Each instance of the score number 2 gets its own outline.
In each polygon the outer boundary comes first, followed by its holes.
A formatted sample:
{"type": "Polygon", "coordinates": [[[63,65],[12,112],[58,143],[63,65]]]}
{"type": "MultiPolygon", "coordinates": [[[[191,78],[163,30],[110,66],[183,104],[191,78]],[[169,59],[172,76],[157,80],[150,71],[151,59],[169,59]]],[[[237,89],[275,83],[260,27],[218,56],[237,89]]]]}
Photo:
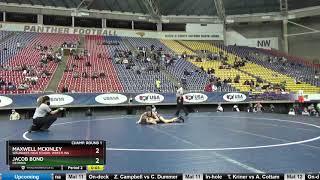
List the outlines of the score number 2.
{"type": "MultiPolygon", "coordinates": [[[[99,154],[100,153],[100,149],[98,148],[96,148],[96,154],[99,154]]],[[[96,164],[99,164],[100,163],[100,159],[98,158],[96,158],[96,164]]]]}

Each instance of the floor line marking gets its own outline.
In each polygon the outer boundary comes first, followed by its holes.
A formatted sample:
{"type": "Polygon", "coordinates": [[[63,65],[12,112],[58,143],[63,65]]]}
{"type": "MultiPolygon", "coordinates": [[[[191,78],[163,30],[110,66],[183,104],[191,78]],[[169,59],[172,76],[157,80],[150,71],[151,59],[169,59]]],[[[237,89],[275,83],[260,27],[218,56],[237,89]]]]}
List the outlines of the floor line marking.
{"type": "MultiPolygon", "coordinates": [[[[220,158],[228,162],[236,165],[241,167],[241,168],[245,169],[254,173],[264,173],[264,172],[255,168],[242,163],[236,160],[229,157],[216,152],[211,152],[209,153],[213,154],[219,158],[220,158]]],[[[153,127],[149,127],[153,130],[166,135],[170,137],[178,140],[182,142],[196,147],[200,148],[202,147],[188,140],[177,136],[168,132],[164,131],[160,129],[157,129],[153,127]]]]}
{"type": "MultiPolygon", "coordinates": [[[[155,149],[123,148],[107,148],[107,150],[112,151],[131,151],[152,152],[176,152],[197,151],[217,151],[238,150],[254,149],[269,148],[286,146],[302,144],[315,141],[320,139],[320,136],[314,138],[301,141],[290,142],[286,143],[278,144],[265,145],[257,146],[251,146],[228,148],[219,148],[193,149],[195,148],[189,149],[155,149]]],[[[320,126],[319,126],[312,124],[302,122],[286,120],[267,118],[259,118],[228,116],[214,116],[217,117],[221,117],[240,118],[245,119],[243,118],[250,119],[262,119],[271,121],[288,122],[298,124],[302,124],[307,126],[311,126],[320,129],[320,126]]],[[[86,122],[89,120],[82,120],[78,121],[74,121],[61,123],[54,124],[51,126],[56,126],[70,124],[82,122],[86,122]]],[[[90,120],[93,121],[101,121],[117,119],[123,118],[125,117],[119,117],[115,118],[109,118],[90,120]]],[[[25,132],[22,137],[26,140],[31,141],[33,140],[27,137],[28,132],[25,132]]]]}

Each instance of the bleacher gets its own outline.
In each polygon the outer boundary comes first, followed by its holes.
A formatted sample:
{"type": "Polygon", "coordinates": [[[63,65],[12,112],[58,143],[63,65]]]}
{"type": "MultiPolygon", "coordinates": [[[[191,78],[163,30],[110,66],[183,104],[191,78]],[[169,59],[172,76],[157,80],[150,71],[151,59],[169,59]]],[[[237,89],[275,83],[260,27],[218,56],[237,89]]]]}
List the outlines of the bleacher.
{"type": "Polygon", "coordinates": [[[169,48],[175,52],[176,54],[181,55],[185,53],[185,54],[190,55],[197,55],[194,52],[180,44],[179,42],[172,40],[166,40],[162,39],[161,41],[160,39],[161,43],[162,43],[169,48]]]}
{"type": "MultiPolygon", "coordinates": [[[[161,82],[161,86],[160,91],[163,92],[174,92],[175,90],[174,85],[163,72],[146,71],[148,72],[141,71],[141,74],[137,74],[131,69],[127,69],[125,64],[116,64],[115,58],[112,59],[113,63],[117,71],[120,80],[124,88],[124,92],[157,92],[155,83],[158,78],[161,82]]],[[[106,42],[117,42],[120,44],[116,46],[112,45],[108,46],[111,57],[114,57],[116,49],[126,51],[130,50],[120,37],[106,37],[106,42]]],[[[130,41],[133,45],[139,47],[143,46],[143,45],[147,47],[151,46],[154,42],[158,42],[157,40],[153,40],[150,42],[147,40],[140,40],[133,38],[130,41]]],[[[144,63],[140,58],[140,60],[134,58],[133,61],[137,67],[138,65],[139,69],[142,69],[151,66],[155,69],[155,65],[151,62],[144,63]]],[[[155,43],[155,47],[165,47],[159,43],[155,43]]]]}
{"type": "Polygon", "coordinates": [[[165,54],[171,54],[173,53],[170,48],[169,48],[160,42],[161,41],[157,39],[143,38],[126,37],[129,42],[136,48],[143,47],[151,49],[149,48],[153,45],[154,45],[156,50],[161,49],[162,49],[165,54]]]}
{"type": "MultiPolygon", "coordinates": [[[[224,84],[217,91],[229,92],[238,91],[246,92],[253,88],[248,85],[244,85],[244,82],[253,80],[257,85],[257,77],[260,77],[264,82],[259,84],[262,86],[270,83],[275,84],[279,84],[285,81],[287,91],[296,92],[301,89],[306,93],[315,93],[320,92],[320,81],[314,77],[315,72],[317,69],[303,63],[298,63],[300,59],[294,59],[290,56],[281,54],[275,52],[245,47],[216,45],[208,42],[184,41],[163,40],[153,39],[124,37],[126,38],[107,36],[85,36],[84,49],[88,50],[90,56],[86,57],[82,60],[77,60],[72,56],[68,56],[64,58],[67,62],[67,67],[77,66],[73,72],[64,72],[58,87],[58,92],[66,85],[69,91],[80,92],[140,92],[158,92],[155,83],[158,78],[161,82],[160,92],[175,92],[176,81],[181,82],[182,79],[186,79],[186,89],[191,92],[201,92],[209,81],[210,77],[206,72],[201,71],[201,67],[206,71],[211,68],[215,69],[214,75],[222,80],[232,78],[232,83],[224,84]],[[136,54],[135,50],[140,47],[146,47],[148,50],[153,44],[156,50],[161,48],[165,54],[169,54],[176,59],[172,65],[166,67],[164,60],[159,64],[162,69],[159,73],[154,71],[157,65],[154,61],[149,62],[133,57],[134,64],[141,70],[141,74],[137,74],[133,69],[128,69],[126,64],[116,63],[115,56],[117,50],[126,51],[132,50],[136,54]],[[218,60],[210,60],[205,56],[210,53],[214,53],[218,54],[222,52],[228,57],[228,64],[233,65],[236,59],[246,58],[250,61],[243,67],[226,69],[220,69],[222,62],[218,60]],[[265,56],[278,57],[281,55],[288,59],[289,65],[285,65],[278,63],[270,63],[261,57],[265,56]],[[190,58],[184,59],[173,55],[180,55],[185,53],[189,55],[202,57],[203,62],[196,62],[194,58],[190,58]],[[104,73],[106,77],[91,78],[92,73],[104,73]],[[234,79],[238,74],[240,77],[240,82],[235,84],[234,79]],[[82,77],[83,72],[87,73],[89,77],[87,78],[82,77]],[[75,71],[79,74],[78,78],[73,77],[75,71]],[[303,80],[300,84],[296,84],[296,79],[303,80]],[[91,67],[84,66],[86,62],[90,62],[91,67]],[[192,72],[190,75],[185,75],[184,71],[192,72]],[[135,49],[128,47],[128,41],[135,49]],[[106,45],[113,41],[115,45],[106,45]],[[150,67],[154,69],[150,71],[146,70],[150,67]]],[[[47,71],[51,74],[54,74],[58,66],[56,63],[50,61],[46,67],[40,67],[39,63],[41,56],[35,46],[39,44],[46,46],[51,46],[56,49],[64,42],[78,42],[80,37],[76,35],[50,34],[44,34],[20,32],[12,32],[0,31],[0,62],[3,67],[7,66],[14,67],[22,65],[33,66],[37,72],[47,71]],[[17,47],[17,43],[21,44],[20,48],[17,47]]],[[[28,90],[9,90],[2,89],[0,93],[8,94],[13,93],[30,93],[41,92],[45,90],[53,76],[48,77],[39,79],[36,85],[31,85],[28,90]]],[[[19,71],[8,70],[0,69],[0,77],[7,82],[11,82],[17,86],[25,81],[26,77],[19,71]]]]}
{"type": "MultiPolygon", "coordinates": [[[[192,61],[192,63],[199,67],[203,67],[206,71],[211,68],[215,69],[215,75],[223,80],[226,79],[230,78],[232,79],[232,83],[230,83],[230,85],[240,91],[248,91],[251,89],[249,85],[244,85],[244,81],[247,80],[254,80],[255,84],[257,80],[253,77],[236,69],[233,68],[229,69],[220,69],[218,68],[222,65],[222,61],[207,61],[205,57],[204,61],[205,60],[204,62],[196,62],[192,61]],[[234,83],[234,79],[238,74],[240,77],[240,82],[238,83],[234,83]]],[[[219,49],[213,46],[208,43],[203,42],[187,41],[181,41],[181,43],[188,47],[189,47],[195,51],[199,51],[204,50],[208,51],[212,53],[219,53],[219,49]]]]}
{"type": "MultiPolygon", "coordinates": [[[[301,74],[297,72],[299,72],[299,68],[293,68],[289,71],[295,71],[289,75],[290,74],[285,74],[285,71],[281,73],[280,72],[275,70],[276,69],[280,69],[280,67],[277,68],[276,65],[263,66],[261,62],[262,61],[257,60],[257,58],[252,58],[251,56],[249,63],[248,62],[246,66],[240,68],[242,71],[250,73],[260,77],[264,80],[273,84],[279,84],[282,82],[286,82],[286,88],[288,91],[295,92],[302,90],[307,93],[315,93],[320,91],[320,87],[315,86],[305,82],[301,82],[300,84],[297,84],[297,77],[295,77],[289,76],[294,74],[299,75],[299,79],[301,76],[306,77],[308,73],[305,73],[301,74]]],[[[235,48],[231,46],[227,47],[220,45],[220,48],[216,47],[218,51],[223,51],[229,55],[229,59],[228,59],[230,64],[233,64],[236,58],[242,57],[243,58],[248,57],[248,51],[246,54],[245,48],[235,48]]]]}
{"type": "Polygon", "coordinates": [[[76,60],[74,57],[70,56],[68,58],[67,67],[70,68],[72,64],[76,65],[73,72],[65,72],[60,82],[59,87],[60,91],[65,85],[69,91],[82,92],[98,93],[99,92],[122,92],[123,88],[119,80],[117,73],[113,64],[107,57],[109,57],[109,53],[107,47],[101,44],[105,41],[104,36],[85,36],[85,48],[89,53],[90,55],[80,60],[76,60]],[[105,77],[91,78],[94,73],[98,73],[98,77],[102,72],[106,75],[105,77]],[[87,73],[88,77],[86,78],[82,76],[83,72],[87,73]],[[77,78],[73,77],[74,73],[78,73],[79,77],[77,78]],[[90,62],[91,66],[89,67],[85,65],[86,62],[90,62]],[[98,54],[102,54],[102,58],[98,58],[98,54]]]}
{"type": "Polygon", "coordinates": [[[59,47],[64,41],[73,40],[73,35],[46,34],[42,34],[30,33],[20,32],[22,33],[17,33],[13,36],[0,43],[1,54],[0,58],[2,67],[10,67],[10,69],[0,69],[0,75],[1,79],[7,83],[11,82],[16,88],[15,90],[10,90],[2,88],[0,92],[2,94],[32,93],[41,92],[45,90],[52,76],[44,78],[40,77],[41,72],[46,71],[51,74],[55,73],[57,66],[57,64],[53,62],[48,62],[47,66],[39,66],[41,57],[40,52],[35,47],[40,44],[43,46],[59,47]],[[26,90],[17,90],[17,87],[21,84],[25,82],[28,77],[21,71],[14,70],[16,67],[27,66],[32,67],[37,74],[38,79],[37,83],[33,85],[29,82],[26,83],[30,87],[26,90]],[[17,46],[18,42],[22,45],[19,49],[17,46]],[[3,49],[6,48],[6,50],[3,49]]]}

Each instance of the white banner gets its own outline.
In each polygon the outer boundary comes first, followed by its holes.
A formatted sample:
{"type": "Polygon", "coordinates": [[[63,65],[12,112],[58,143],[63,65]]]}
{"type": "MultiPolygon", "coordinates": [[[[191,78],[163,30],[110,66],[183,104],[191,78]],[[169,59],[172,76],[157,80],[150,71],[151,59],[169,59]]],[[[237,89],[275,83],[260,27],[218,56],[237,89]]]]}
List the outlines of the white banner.
{"type": "Polygon", "coordinates": [[[193,33],[201,33],[212,32],[216,33],[223,34],[223,24],[193,24],[190,23],[186,24],[186,32],[193,33]]]}
{"type": "Polygon", "coordinates": [[[185,32],[164,32],[136,30],[130,30],[110,28],[101,29],[97,28],[68,27],[58,26],[51,26],[32,24],[7,23],[6,23],[0,23],[0,30],[9,31],[37,32],[40,33],[53,33],[68,34],[91,35],[115,36],[133,37],[148,38],[166,39],[179,40],[223,40],[223,33],[211,31],[212,32],[201,32],[197,33],[185,32]]]}
{"type": "Polygon", "coordinates": [[[226,37],[227,39],[227,45],[233,45],[235,44],[239,46],[244,46],[260,48],[267,49],[279,49],[279,39],[276,37],[257,38],[247,38],[242,35],[239,33],[233,30],[229,30],[227,33],[226,37]]]}

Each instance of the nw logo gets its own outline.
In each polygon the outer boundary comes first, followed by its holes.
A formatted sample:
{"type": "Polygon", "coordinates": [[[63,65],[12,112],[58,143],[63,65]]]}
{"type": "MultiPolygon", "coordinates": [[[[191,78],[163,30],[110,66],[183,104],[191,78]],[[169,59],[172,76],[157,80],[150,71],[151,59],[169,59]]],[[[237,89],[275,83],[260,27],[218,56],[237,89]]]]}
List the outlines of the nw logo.
{"type": "Polygon", "coordinates": [[[257,45],[257,47],[270,47],[271,44],[271,40],[260,40],[262,41],[258,40],[257,45]]]}

